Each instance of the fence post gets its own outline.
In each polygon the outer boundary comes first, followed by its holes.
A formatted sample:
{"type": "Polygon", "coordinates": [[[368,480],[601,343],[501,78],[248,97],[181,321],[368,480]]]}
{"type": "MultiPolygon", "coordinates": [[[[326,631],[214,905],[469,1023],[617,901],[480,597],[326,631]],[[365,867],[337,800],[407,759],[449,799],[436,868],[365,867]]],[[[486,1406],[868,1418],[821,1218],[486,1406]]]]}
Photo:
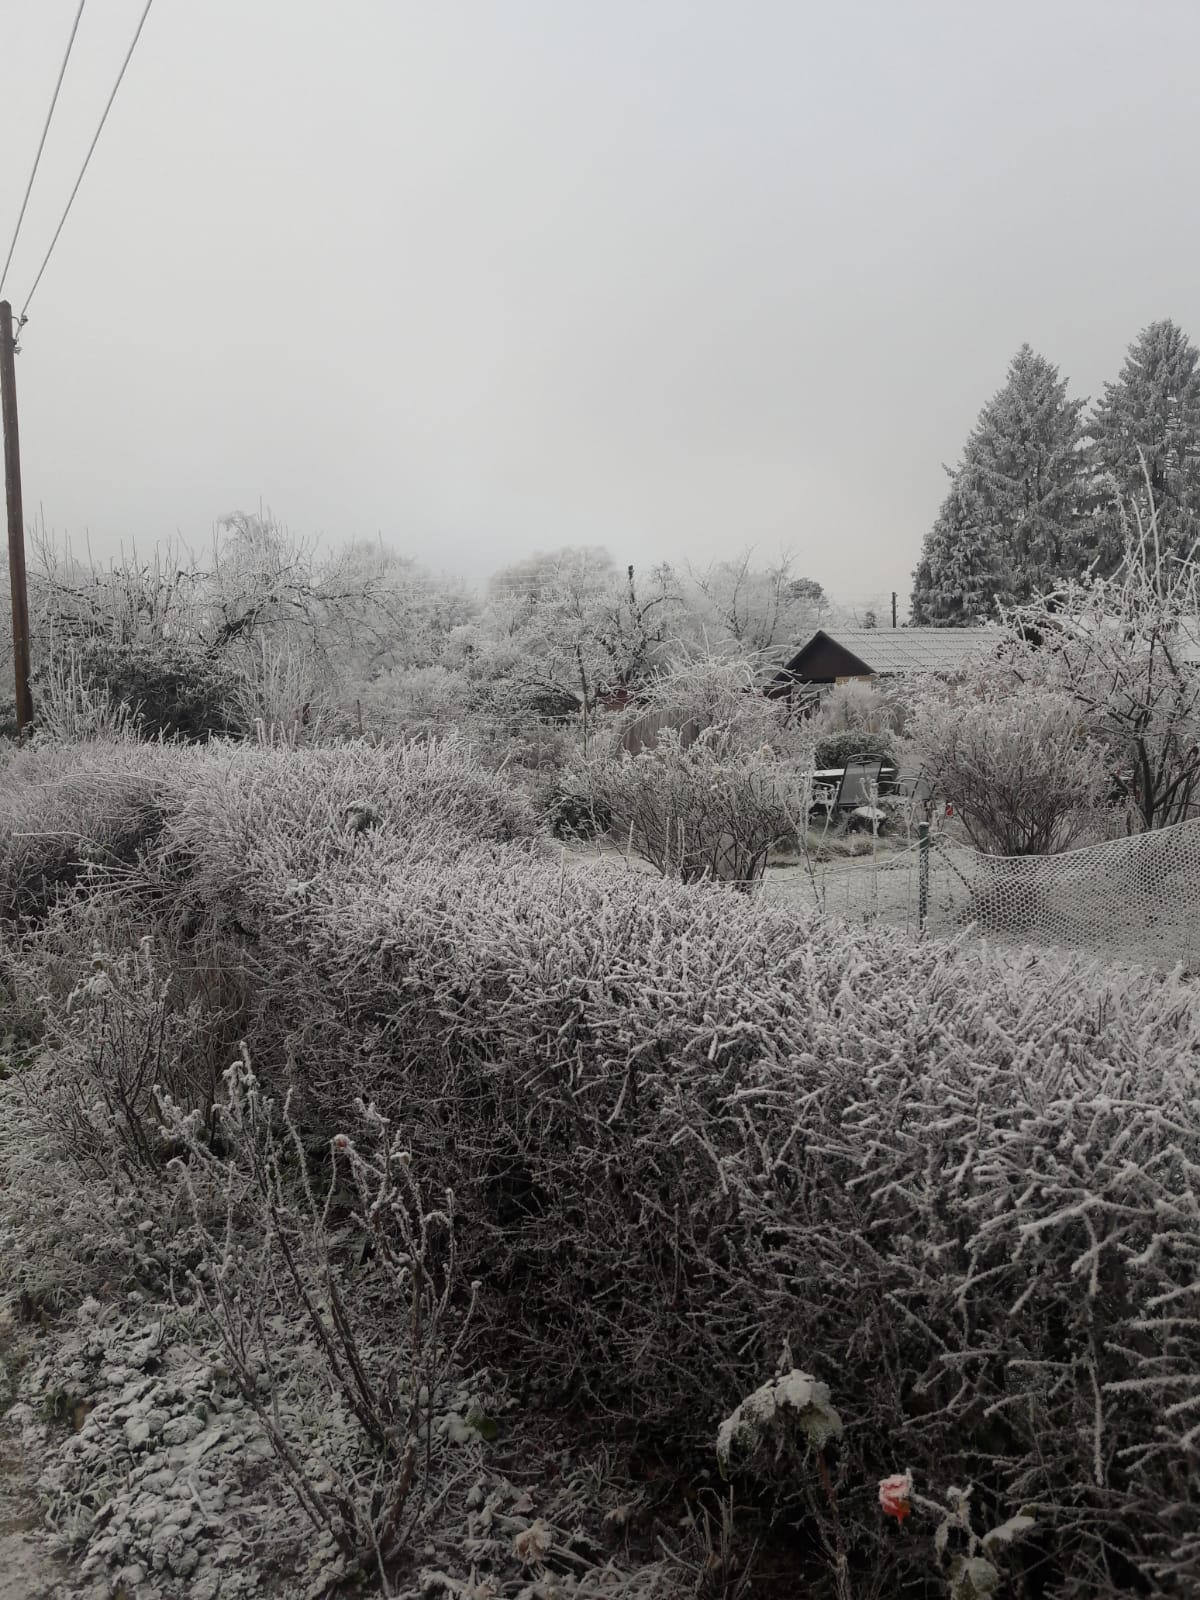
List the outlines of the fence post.
{"type": "Polygon", "coordinates": [[[928,906],[929,879],[930,831],[929,821],[923,821],[918,826],[919,856],[919,933],[923,935],[926,925],[928,906]]]}

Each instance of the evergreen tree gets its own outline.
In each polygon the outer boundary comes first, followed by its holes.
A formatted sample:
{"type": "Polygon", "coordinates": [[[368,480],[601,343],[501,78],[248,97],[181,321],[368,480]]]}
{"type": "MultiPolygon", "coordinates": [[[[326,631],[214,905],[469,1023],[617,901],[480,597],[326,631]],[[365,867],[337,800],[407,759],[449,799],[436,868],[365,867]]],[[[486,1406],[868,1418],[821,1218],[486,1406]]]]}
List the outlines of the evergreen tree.
{"type": "Polygon", "coordinates": [[[1017,603],[1077,570],[1081,559],[1081,508],[1084,486],[1082,401],[1070,400],[1057,368],[1024,344],[1012,360],[1004,387],[985,405],[967,442],[960,465],[951,473],[952,487],[926,540],[913,584],[913,621],[945,625],[968,625],[995,614],[997,603],[1017,603]]]}
{"type": "Polygon", "coordinates": [[[996,595],[1006,589],[1006,575],[996,537],[985,507],[970,477],[961,470],[951,474],[952,484],[925,543],[920,563],[915,574],[911,605],[911,620],[914,625],[969,626],[977,624],[993,612],[996,595]]]}
{"type": "Polygon", "coordinates": [[[1118,380],[1107,385],[1088,428],[1095,492],[1090,547],[1102,571],[1110,571],[1119,561],[1123,545],[1121,515],[1134,505],[1148,511],[1147,476],[1152,493],[1162,549],[1185,554],[1200,537],[1200,353],[1178,326],[1166,319],[1147,326],[1130,346],[1118,380]]]}

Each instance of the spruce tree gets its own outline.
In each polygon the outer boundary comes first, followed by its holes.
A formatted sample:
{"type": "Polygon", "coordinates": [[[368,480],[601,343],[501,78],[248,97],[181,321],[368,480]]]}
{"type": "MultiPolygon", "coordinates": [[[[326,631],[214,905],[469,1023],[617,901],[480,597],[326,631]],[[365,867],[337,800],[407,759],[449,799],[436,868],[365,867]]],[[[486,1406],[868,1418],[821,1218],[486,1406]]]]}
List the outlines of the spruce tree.
{"type": "Polygon", "coordinates": [[[1090,545],[1102,571],[1112,570],[1122,554],[1122,518],[1136,505],[1144,517],[1148,510],[1147,477],[1156,510],[1160,547],[1167,552],[1185,554],[1200,537],[1200,353],[1180,328],[1168,319],[1149,324],[1130,346],[1118,380],[1107,384],[1088,427],[1095,493],[1090,545]]]}
{"type": "Polygon", "coordinates": [[[1079,569],[1085,459],[1082,447],[1082,401],[1070,399],[1056,367],[1025,344],[1011,361],[1005,384],[981,411],[958,467],[951,472],[952,487],[926,540],[914,581],[912,612],[914,621],[946,625],[968,625],[995,614],[998,603],[1015,604],[1079,569]]]}
{"type": "Polygon", "coordinates": [[[1006,589],[1006,577],[994,532],[984,506],[969,476],[961,471],[951,474],[952,483],[932,529],[926,538],[920,563],[915,574],[910,616],[914,625],[974,626],[993,611],[996,594],[1006,589]]]}

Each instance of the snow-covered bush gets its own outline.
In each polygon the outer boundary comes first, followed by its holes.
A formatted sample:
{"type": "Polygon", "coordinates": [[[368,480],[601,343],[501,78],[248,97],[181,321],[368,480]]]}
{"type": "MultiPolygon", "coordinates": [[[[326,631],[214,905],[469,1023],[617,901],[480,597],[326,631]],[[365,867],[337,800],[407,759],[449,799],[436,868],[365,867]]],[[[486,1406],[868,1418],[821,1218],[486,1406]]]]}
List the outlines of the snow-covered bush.
{"type": "Polygon", "coordinates": [[[639,695],[637,703],[615,720],[615,739],[602,742],[569,773],[565,788],[586,803],[581,809],[605,820],[616,838],[631,845],[664,875],[692,883],[706,877],[748,886],[761,877],[772,844],[802,828],[806,814],[806,773],[811,766],[812,738],[788,723],[785,708],[761,695],[753,668],[745,661],[706,658],[663,673],[639,695]]]}
{"type": "Polygon", "coordinates": [[[39,743],[17,752],[6,764],[0,796],[0,921],[11,923],[41,917],[60,894],[99,875],[130,867],[158,834],[166,816],[182,792],[187,752],[121,739],[60,745],[39,743]]]}
{"type": "Polygon", "coordinates": [[[784,703],[764,697],[759,675],[747,660],[708,656],[667,669],[642,687],[636,698],[615,721],[616,743],[634,753],[652,745],[660,725],[685,731],[688,739],[705,732],[712,747],[731,753],[742,753],[769,748],[781,757],[797,759],[810,755],[812,738],[789,719],[784,703]],[[638,734],[643,726],[649,733],[649,739],[638,734]]]}
{"type": "Polygon", "coordinates": [[[168,860],[212,910],[231,912],[248,896],[273,912],[295,914],[302,908],[307,879],[321,869],[336,879],[338,867],[366,854],[377,860],[396,850],[405,860],[424,851],[452,850],[464,840],[531,840],[538,830],[531,809],[507,784],[474,761],[464,740],[453,739],[379,747],[359,742],[323,748],[227,748],[196,771],[193,787],[172,817],[165,840],[168,860]]]}
{"type": "Polygon", "coordinates": [[[166,1288],[171,1270],[174,1203],[158,1172],[136,1167],[98,1175],[94,1167],[80,1166],[67,1151],[56,1112],[57,1088],[53,1062],[33,1058],[0,1080],[0,1300],[15,1303],[26,1320],[35,1320],[116,1284],[139,1292],[166,1288]]]}
{"type": "Polygon", "coordinates": [[[881,758],[886,764],[895,762],[898,743],[896,736],[889,731],[872,731],[861,729],[844,729],[837,731],[821,733],[818,729],[814,755],[814,765],[819,769],[829,769],[844,766],[847,762],[860,758],[881,758]]]}
{"type": "Polygon", "coordinates": [[[215,914],[235,887],[224,866],[230,832],[212,835],[223,870],[200,861],[201,836],[192,832],[186,891],[202,938],[253,970],[243,1030],[266,1082],[295,1082],[297,1110],[314,1132],[335,1133],[354,1093],[405,1119],[418,1179],[455,1187],[462,1268],[482,1282],[476,1337],[527,1377],[543,1401],[586,1392],[647,1436],[687,1447],[761,1381],[783,1342],[817,1353],[871,1428],[846,1430],[859,1481],[880,1475],[876,1451],[977,1484],[998,1502],[1052,1501],[1060,1508],[1046,1560],[1082,1576],[1062,1593],[1100,1593],[1098,1571],[1193,1574],[1200,1554],[1179,1554],[1187,1518],[1172,1485],[1197,1448],[1188,1426],[1200,1353],[1181,1319],[1195,1291],[1200,1215],[1166,1148],[1200,1162],[1200,1119],[1186,1077],[1200,1044],[1200,1014],[1186,984],[1091,975],[1086,967],[853,933],[739,900],[722,888],[575,874],[505,843],[406,848],[369,828],[353,851],[332,825],[325,855],[309,845],[302,882],[247,841],[236,867],[252,940],[215,914]],[[1133,1526],[1117,1512],[1132,1498],[1151,1509],[1133,1526]]]}
{"type": "Polygon", "coordinates": [[[48,1057],[36,1090],[43,1111],[56,1125],[62,1147],[79,1167],[113,1180],[136,1169],[161,1169],[170,1153],[161,1131],[163,1094],[208,1116],[223,1064],[213,1053],[222,1041],[217,1017],[192,998],[190,1004],[176,975],[157,957],[147,934],[134,949],[111,954],[97,948],[61,1005],[46,996],[47,1022],[41,1041],[48,1057]]]}
{"type": "Polygon", "coordinates": [[[485,711],[476,711],[463,718],[460,735],[469,746],[474,757],[489,770],[502,772],[519,786],[536,789],[538,784],[558,775],[583,749],[582,725],[574,719],[543,720],[535,716],[495,716],[485,711]]]}
{"type": "Polygon", "coordinates": [[[949,802],[977,849],[1005,856],[1042,855],[1067,849],[1096,828],[1095,815],[1110,789],[1109,759],[1075,698],[1042,684],[1008,681],[989,671],[953,692],[933,691],[921,699],[912,712],[908,733],[911,765],[949,802]]]}
{"type": "Polygon", "coordinates": [[[596,758],[579,766],[580,791],[594,814],[605,817],[614,835],[631,846],[665,876],[689,883],[709,878],[748,887],[762,877],[770,850],[777,841],[802,829],[807,813],[804,775],[764,752],[731,749],[716,724],[688,745],[675,730],[662,729],[654,747],[632,754],[596,758]]]}
{"type": "Polygon", "coordinates": [[[571,772],[566,773],[535,790],[531,798],[537,813],[551,833],[557,838],[565,840],[591,839],[610,831],[612,819],[589,793],[587,784],[571,772]]]}
{"type": "Polygon", "coordinates": [[[133,707],[113,696],[106,682],[97,680],[83,665],[73,649],[51,651],[32,679],[37,709],[37,724],[32,736],[42,741],[119,740],[139,735],[137,717],[133,707]]]}
{"type": "Polygon", "coordinates": [[[240,730],[254,730],[261,740],[281,737],[293,741],[315,735],[329,718],[324,702],[330,697],[331,674],[328,662],[308,642],[262,635],[245,646],[239,654],[238,669],[225,698],[231,723],[240,730]]]}
{"type": "Polygon", "coordinates": [[[1156,1301],[1194,1293],[1196,1254],[1179,1231],[1195,1205],[1154,1155],[1173,1125],[1190,1161],[1200,1156],[1200,1123],[1180,1110],[1180,1066],[1200,1044],[1190,993],[1132,980],[1108,990],[1083,974],[931,946],[915,951],[739,906],[721,891],[597,883],[476,851],[458,865],[419,863],[366,904],[363,884],[323,906],[310,929],[330,1022],[347,991],[362,1031],[342,1064],[307,1053],[311,1091],[328,1105],[356,1078],[406,1110],[426,1170],[455,1176],[466,1253],[485,1284],[482,1323],[549,1397],[585,1388],[650,1432],[681,1442],[713,1410],[742,1395],[784,1337],[823,1352],[894,1454],[983,1482],[1008,1501],[1051,1497],[1064,1509],[1056,1534],[1068,1566],[1133,1560],[1146,1572],[1173,1549],[1170,1479],[1194,1450],[1183,1409],[1173,1438],[1140,1455],[1159,1427],[1159,1377],[1190,1399],[1189,1347],[1175,1320],[1153,1332],[1156,1301]],[[1132,1494],[1159,1508],[1132,1539],[1113,1511],[1132,1494]]]}
{"type": "Polygon", "coordinates": [[[814,720],[814,727],[818,738],[844,732],[854,732],[878,734],[900,734],[907,719],[907,697],[896,682],[851,679],[833,686],[822,698],[819,711],[814,720]]]}
{"type": "Polygon", "coordinates": [[[420,1524],[426,1506],[433,1457],[446,1447],[437,1436],[474,1297],[460,1298],[452,1192],[429,1208],[412,1175],[410,1158],[385,1117],[360,1103],[351,1116],[357,1139],[341,1132],[330,1142],[328,1175],[314,1183],[301,1134],[283,1107],[264,1097],[245,1054],[225,1075],[225,1091],[216,1108],[222,1154],[216,1154],[195,1114],[168,1102],[164,1128],[185,1153],[176,1166],[201,1238],[200,1258],[190,1281],[221,1342],[231,1373],[275,1453],[280,1469],[318,1534],[330,1535],[352,1570],[375,1570],[385,1581],[420,1524]],[[279,1328],[302,1324],[323,1372],[326,1396],[312,1396],[314,1404],[352,1417],[358,1437],[343,1454],[319,1459],[283,1421],[274,1391],[281,1386],[279,1328]],[[225,1214],[212,1215],[218,1199],[225,1214]]]}
{"type": "Polygon", "coordinates": [[[240,702],[241,680],[230,664],[196,641],[163,639],[129,641],[89,635],[78,640],[54,639],[36,673],[33,685],[36,726],[60,738],[72,738],[127,721],[144,738],[168,737],[195,740],[244,731],[249,725],[240,702]]]}
{"type": "Polygon", "coordinates": [[[472,703],[472,688],[465,674],[440,664],[386,670],[367,683],[357,686],[365,727],[388,738],[441,738],[464,723],[472,703]]]}
{"type": "Polygon", "coordinates": [[[1137,827],[1147,830],[1187,820],[1200,810],[1200,561],[1194,548],[1188,558],[1162,552],[1154,495],[1147,478],[1147,515],[1133,505],[1133,525],[1124,528],[1124,547],[1116,573],[1104,579],[1092,575],[1015,609],[1008,621],[1025,638],[1039,642],[1022,670],[1059,688],[1074,700],[1092,731],[1111,749],[1113,761],[1127,772],[1126,786],[1137,827]]]}

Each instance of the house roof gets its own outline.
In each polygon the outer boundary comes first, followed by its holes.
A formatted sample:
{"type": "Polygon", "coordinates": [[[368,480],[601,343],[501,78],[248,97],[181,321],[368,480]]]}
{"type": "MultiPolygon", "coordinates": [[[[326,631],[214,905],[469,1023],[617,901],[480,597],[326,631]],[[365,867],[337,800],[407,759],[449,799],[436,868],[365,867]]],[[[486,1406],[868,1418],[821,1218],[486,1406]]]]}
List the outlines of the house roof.
{"type": "MultiPolygon", "coordinates": [[[[968,658],[1000,642],[1003,636],[1001,630],[990,628],[909,627],[905,628],[840,628],[835,631],[818,630],[787,664],[781,677],[803,675],[807,656],[823,653],[822,646],[843,652],[861,667],[864,674],[885,674],[907,672],[948,672],[956,670],[968,658]]],[[[838,675],[853,675],[852,664],[849,670],[838,675]]]]}

